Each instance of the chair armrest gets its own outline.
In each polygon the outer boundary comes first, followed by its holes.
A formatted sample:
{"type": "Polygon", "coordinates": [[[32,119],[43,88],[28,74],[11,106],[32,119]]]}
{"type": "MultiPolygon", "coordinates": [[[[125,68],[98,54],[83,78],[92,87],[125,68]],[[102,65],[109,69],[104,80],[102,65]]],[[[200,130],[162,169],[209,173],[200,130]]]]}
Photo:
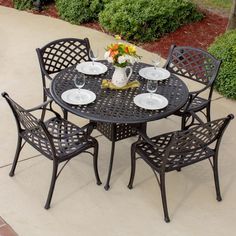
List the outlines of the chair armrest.
{"type": "Polygon", "coordinates": [[[154,147],[157,147],[155,143],[153,143],[149,137],[148,138],[147,134],[142,131],[138,129],[135,129],[140,137],[149,144],[154,147]]]}
{"type": "Polygon", "coordinates": [[[206,90],[211,87],[212,83],[208,83],[206,86],[201,89],[194,91],[189,92],[190,95],[191,93],[193,97],[191,98],[193,99],[201,93],[205,91],[206,90]]]}
{"type": "Polygon", "coordinates": [[[27,109],[24,111],[31,112],[39,110],[44,110],[52,112],[55,116],[56,114],[56,117],[61,118],[60,114],[53,110],[52,108],[52,104],[53,100],[51,99],[49,99],[49,100],[35,107],[28,109],[27,109]],[[50,108],[46,108],[49,104],[50,106],[50,108]]]}
{"type": "Polygon", "coordinates": [[[47,101],[46,101],[43,103],[35,107],[28,109],[25,110],[28,112],[30,112],[38,110],[44,108],[54,100],[50,99],[47,101]]]}

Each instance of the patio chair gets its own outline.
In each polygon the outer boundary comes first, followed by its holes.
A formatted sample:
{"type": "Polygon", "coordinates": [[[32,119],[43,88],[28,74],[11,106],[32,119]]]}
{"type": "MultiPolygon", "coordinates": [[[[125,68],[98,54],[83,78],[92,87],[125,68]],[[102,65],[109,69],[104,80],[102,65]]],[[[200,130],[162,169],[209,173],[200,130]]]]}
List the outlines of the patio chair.
{"type": "Polygon", "coordinates": [[[208,122],[211,120],[210,112],[211,108],[211,102],[213,87],[214,82],[217,77],[221,62],[215,58],[207,52],[203,50],[191,47],[185,46],[180,46],[172,45],[170,49],[168,58],[166,63],[164,67],[172,73],[177,75],[194,81],[203,85],[200,90],[192,91],[189,94],[189,99],[185,106],[175,114],[182,117],[181,128],[182,130],[187,128],[194,124],[196,116],[196,112],[201,112],[206,118],[208,122]],[[193,113],[195,116],[192,116],[193,113]]]}
{"type": "MultiPolygon", "coordinates": [[[[89,54],[90,44],[88,38],[81,39],[73,38],[62,38],[64,39],[59,39],[51,42],[45,45],[44,47],[36,49],[40,66],[42,79],[43,89],[43,101],[46,101],[48,97],[51,98],[50,91],[48,87],[48,82],[53,79],[53,75],[68,67],[72,66],[78,63],[85,61],[90,61],[89,54]]],[[[67,120],[67,111],[63,110],[64,116],[67,120]]],[[[44,116],[45,112],[41,115],[44,116]]]]}
{"type": "Polygon", "coordinates": [[[207,159],[209,160],[213,170],[215,184],[216,196],[218,201],[222,201],[220,190],[218,171],[218,153],[221,139],[226,128],[230,121],[235,117],[231,114],[224,118],[220,119],[196,126],[184,131],[170,132],[150,138],[141,132],[139,140],[132,144],[131,151],[131,173],[128,188],[132,189],[135,174],[136,160],[136,154],[150,166],[154,173],[160,187],[164,214],[164,219],[167,223],[170,221],[168,213],[165,183],[165,176],[167,172],[178,170],[181,168],[188,166],[207,159]]]}
{"type": "Polygon", "coordinates": [[[86,130],[82,129],[70,122],[64,119],[56,112],[51,108],[51,101],[48,101],[34,108],[26,110],[10,98],[8,94],[4,92],[2,95],[7,101],[13,112],[16,122],[18,130],[18,141],[15,156],[11,170],[9,174],[10,176],[14,176],[15,170],[20,153],[26,142],[38,151],[49,160],[52,161],[53,166],[51,182],[45,207],[45,209],[49,209],[56,181],[62,170],[71,159],[82,153],[88,153],[92,155],[93,159],[93,166],[97,184],[100,185],[101,183],[98,172],[97,164],[98,152],[98,144],[97,140],[87,135],[86,130]],[[45,121],[37,118],[31,113],[35,111],[42,111],[42,110],[53,115],[52,117],[45,121]],[[60,169],[59,164],[63,163],[60,169]],[[93,152],[88,151],[91,148],[93,152]],[[46,107],[50,104],[49,108],[46,107]],[[24,143],[22,144],[23,139],[24,143]]]}

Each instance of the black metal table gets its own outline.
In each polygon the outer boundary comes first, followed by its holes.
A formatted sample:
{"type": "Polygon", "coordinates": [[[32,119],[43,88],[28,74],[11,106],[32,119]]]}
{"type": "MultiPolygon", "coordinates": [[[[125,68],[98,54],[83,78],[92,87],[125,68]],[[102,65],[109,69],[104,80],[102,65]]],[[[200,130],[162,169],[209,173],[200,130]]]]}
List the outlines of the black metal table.
{"type": "Polygon", "coordinates": [[[150,65],[142,63],[135,63],[133,67],[133,73],[130,80],[138,80],[142,85],[138,88],[123,90],[118,90],[102,89],[101,84],[103,79],[111,79],[114,70],[113,66],[106,61],[102,61],[108,68],[107,72],[98,76],[87,76],[85,86],[82,88],[92,90],[96,95],[96,100],[90,104],[81,106],[68,104],[61,99],[61,95],[64,91],[75,88],[73,80],[77,72],[75,66],[70,67],[57,74],[53,80],[50,87],[52,96],[56,103],[71,113],[90,120],[93,128],[97,128],[100,132],[112,142],[110,161],[108,175],[105,189],[108,190],[110,186],[109,184],[111,175],[115,148],[115,142],[135,135],[137,134],[136,129],[146,130],[146,122],[164,118],[172,114],[181,108],[186,102],[188,98],[188,88],[180,79],[173,75],[168,79],[158,83],[157,93],[166,97],[169,103],[166,108],[159,110],[147,110],[139,107],[134,104],[133,99],[136,95],[146,92],[146,80],[139,76],[139,70],[150,65]]]}

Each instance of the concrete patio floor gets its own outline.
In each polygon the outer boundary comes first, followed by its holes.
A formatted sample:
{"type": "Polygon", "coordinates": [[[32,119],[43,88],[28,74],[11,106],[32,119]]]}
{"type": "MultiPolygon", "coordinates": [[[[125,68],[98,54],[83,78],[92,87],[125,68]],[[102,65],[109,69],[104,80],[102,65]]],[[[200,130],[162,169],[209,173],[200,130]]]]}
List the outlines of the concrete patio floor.
{"type": "MultiPolygon", "coordinates": [[[[130,166],[130,144],[135,141],[136,137],[118,142],[116,148],[114,168],[110,191],[105,191],[103,186],[96,186],[91,160],[84,155],[70,162],[58,180],[52,202],[51,209],[47,211],[43,207],[46,199],[51,173],[52,164],[27,145],[21,153],[21,159],[32,158],[19,163],[14,178],[8,176],[16,145],[16,128],[14,119],[5,100],[0,98],[0,148],[1,152],[0,163],[0,216],[21,236],[79,236],[134,236],[155,235],[192,236],[196,235],[207,236],[219,235],[224,236],[234,235],[236,231],[235,221],[236,217],[236,160],[235,156],[236,136],[236,123],[233,119],[222,141],[220,152],[219,165],[221,187],[223,202],[216,202],[213,176],[210,165],[207,161],[184,169],[180,172],[174,172],[167,175],[167,194],[171,223],[167,224],[164,222],[159,188],[152,172],[142,161],[138,161],[134,190],[129,190],[126,186],[129,180],[130,166]]],[[[0,92],[6,91],[17,101],[25,107],[32,107],[42,102],[42,91],[39,67],[35,49],[55,39],[67,37],[89,38],[92,47],[100,49],[101,60],[106,45],[113,41],[112,37],[100,32],[70,24],[64,21],[20,11],[0,6],[0,92]]],[[[212,106],[212,119],[225,116],[231,113],[236,114],[236,102],[223,98],[215,92],[212,106]]],[[[168,119],[152,122],[148,125],[149,135],[180,129],[180,119],[171,115],[168,119]]],[[[100,145],[99,160],[99,169],[102,182],[105,182],[109,160],[110,142],[101,135],[98,139],[100,145]]],[[[144,62],[151,62],[152,54],[141,49],[137,49],[144,62]]],[[[81,125],[87,121],[74,116],[70,116],[71,120],[81,125]]]]}

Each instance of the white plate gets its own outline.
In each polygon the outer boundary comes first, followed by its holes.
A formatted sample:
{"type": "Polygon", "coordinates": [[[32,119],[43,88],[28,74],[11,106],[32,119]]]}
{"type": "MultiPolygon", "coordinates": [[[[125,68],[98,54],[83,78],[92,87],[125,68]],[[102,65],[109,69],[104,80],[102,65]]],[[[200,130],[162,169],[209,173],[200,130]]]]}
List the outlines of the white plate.
{"type": "Polygon", "coordinates": [[[92,102],[96,99],[96,96],[92,91],[84,89],[80,89],[80,92],[78,92],[78,89],[71,89],[62,93],[61,98],[66,102],[70,104],[77,105],[83,105],[88,104],[92,102]]]}
{"type": "Polygon", "coordinates": [[[161,68],[156,68],[156,69],[153,67],[145,67],[147,68],[143,68],[139,71],[139,75],[146,79],[151,80],[157,80],[159,81],[164,80],[170,77],[170,72],[168,70],[161,68]]]}
{"type": "Polygon", "coordinates": [[[165,108],[168,104],[168,100],[163,96],[158,94],[152,94],[152,97],[150,93],[143,93],[134,97],[134,103],[138,106],[145,109],[153,110],[165,108]]]}
{"type": "Polygon", "coordinates": [[[98,75],[106,72],[108,67],[103,64],[98,62],[94,62],[94,66],[93,63],[89,61],[90,62],[85,62],[79,63],[76,67],[77,70],[82,73],[89,75],[98,75]]]}

